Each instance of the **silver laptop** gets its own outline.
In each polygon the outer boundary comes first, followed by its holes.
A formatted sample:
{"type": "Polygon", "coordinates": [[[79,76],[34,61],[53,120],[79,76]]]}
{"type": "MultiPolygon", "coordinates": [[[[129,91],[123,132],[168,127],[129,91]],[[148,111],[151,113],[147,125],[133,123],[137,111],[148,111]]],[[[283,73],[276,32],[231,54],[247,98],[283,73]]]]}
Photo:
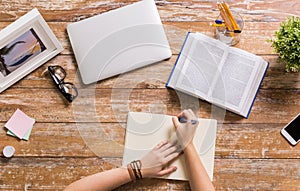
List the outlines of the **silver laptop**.
{"type": "Polygon", "coordinates": [[[109,77],[126,72],[169,58],[172,54],[154,0],[145,0],[114,10],[102,14],[68,25],[67,30],[75,56],[82,79],[84,84],[90,84],[109,77]]]}

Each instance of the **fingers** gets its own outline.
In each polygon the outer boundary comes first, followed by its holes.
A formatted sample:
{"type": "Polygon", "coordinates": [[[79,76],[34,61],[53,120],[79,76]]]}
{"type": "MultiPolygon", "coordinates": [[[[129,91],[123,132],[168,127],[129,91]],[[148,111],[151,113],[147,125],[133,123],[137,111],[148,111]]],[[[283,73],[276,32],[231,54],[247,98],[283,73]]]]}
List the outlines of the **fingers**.
{"type": "MultiPolygon", "coordinates": [[[[194,125],[198,125],[198,121],[197,118],[194,113],[191,109],[187,109],[189,110],[185,110],[180,114],[178,116],[180,124],[181,123],[191,122],[194,125]]],[[[177,126],[176,131],[178,127],[179,126],[177,126]]]]}
{"type": "Polygon", "coordinates": [[[172,119],[173,124],[176,130],[180,125],[180,121],[179,123],[178,117],[173,116],[172,119]]]}
{"type": "Polygon", "coordinates": [[[194,112],[190,109],[186,110],[189,112],[191,116],[195,116],[194,112]]]}
{"type": "Polygon", "coordinates": [[[171,153],[167,156],[165,157],[165,161],[167,161],[167,163],[168,163],[178,157],[181,153],[179,152],[174,152],[172,153],[171,153]]]}
{"type": "Polygon", "coordinates": [[[170,148],[171,146],[172,148],[172,144],[170,144],[170,143],[166,141],[166,144],[163,145],[158,149],[162,152],[170,148]]]}
{"type": "Polygon", "coordinates": [[[158,176],[163,176],[171,173],[176,171],[177,169],[177,167],[175,166],[171,166],[169,167],[168,167],[162,170],[158,173],[158,176]]]}
{"type": "Polygon", "coordinates": [[[177,152],[177,147],[173,145],[171,146],[162,152],[162,154],[165,158],[171,154],[175,152],[177,152]]]}
{"type": "Polygon", "coordinates": [[[177,129],[180,125],[180,123],[179,118],[184,117],[186,120],[191,121],[189,120],[194,120],[196,121],[197,119],[194,113],[191,109],[186,109],[188,110],[184,110],[179,114],[175,117],[175,116],[172,117],[172,121],[174,126],[175,126],[176,131],[177,129]]]}
{"type": "Polygon", "coordinates": [[[185,109],[182,113],[182,117],[183,115],[186,119],[191,120],[195,118],[195,116],[194,112],[190,109],[186,110],[185,109]]]}
{"type": "Polygon", "coordinates": [[[156,146],[158,147],[159,145],[159,148],[155,151],[157,154],[157,155],[162,157],[165,162],[163,163],[168,163],[169,161],[173,159],[179,155],[180,149],[178,149],[177,145],[172,144],[166,141],[164,141],[160,143],[156,146]],[[172,154],[177,153],[174,155],[172,154]]]}
{"type": "Polygon", "coordinates": [[[159,149],[168,143],[169,142],[165,140],[163,141],[158,144],[157,144],[155,148],[158,149],[159,149]]]}

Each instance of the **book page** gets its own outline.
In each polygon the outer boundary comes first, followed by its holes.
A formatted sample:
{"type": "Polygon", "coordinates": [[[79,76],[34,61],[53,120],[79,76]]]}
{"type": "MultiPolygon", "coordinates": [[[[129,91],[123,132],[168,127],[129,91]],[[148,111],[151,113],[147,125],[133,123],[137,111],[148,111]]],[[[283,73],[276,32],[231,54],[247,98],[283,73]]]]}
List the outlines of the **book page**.
{"type": "Polygon", "coordinates": [[[261,57],[246,51],[236,48],[228,46],[217,40],[199,33],[189,33],[187,42],[188,40],[190,46],[186,47],[184,45],[183,50],[187,50],[184,55],[179,55],[180,67],[175,66],[176,76],[170,75],[173,83],[172,86],[175,89],[197,97],[205,100],[214,104],[232,111],[241,115],[246,116],[249,110],[250,109],[260,83],[263,78],[264,71],[267,67],[267,63],[261,57]]]}
{"type": "Polygon", "coordinates": [[[250,88],[249,93],[246,94],[245,103],[243,107],[242,114],[243,112],[246,116],[248,114],[250,110],[254,100],[257,92],[267,69],[268,67],[268,62],[267,62],[261,58],[261,59],[259,62],[259,66],[257,71],[254,77],[254,79],[251,85],[251,90],[250,88]]]}
{"type": "Polygon", "coordinates": [[[229,52],[223,65],[221,71],[222,75],[218,77],[215,83],[214,88],[212,92],[212,96],[215,102],[235,110],[240,111],[244,103],[246,95],[247,95],[255,74],[257,70],[257,64],[258,60],[257,57],[243,51],[238,51],[235,49],[231,49],[235,51],[229,52]]]}
{"type": "Polygon", "coordinates": [[[191,33],[189,39],[194,42],[191,47],[186,58],[185,62],[178,80],[176,86],[178,89],[182,89],[190,92],[200,96],[200,97],[204,97],[209,100],[208,96],[211,88],[213,84],[215,76],[219,73],[220,64],[225,54],[227,46],[219,46],[216,42],[211,40],[212,39],[207,39],[198,33],[191,33]]]}
{"type": "MultiPolygon", "coordinates": [[[[125,166],[132,161],[141,159],[145,155],[153,148],[159,143],[164,140],[168,140],[176,138],[176,133],[172,121],[172,116],[158,114],[144,113],[133,112],[129,112],[128,115],[125,142],[125,147],[122,166],[125,166]]],[[[197,150],[201,160],[211,180],[213,179],[214,159],[217,121],[212,119],[199,119],[199,125],[196,130],[193,142],[197,150]]],[[[169,165],[177,166],[177,170],[174,172],[162,178],[169,179],[184,180],[188,180],[186,169],[184,156],[182,155],[169,165]]]]}
{"type": "Polygon", "coordinates": [[[173,69],[171,73],[168,81],[166,85],[169,87],[174,88],[174,87],[176,84],[180,75],[182,75],[182,69],[187,60],[187,56],[188,56],[193,43],[193,39],[190,38],[190,34],[192,33],[188,33],[184,42],[182,49],[179,54],[173,69]]]}

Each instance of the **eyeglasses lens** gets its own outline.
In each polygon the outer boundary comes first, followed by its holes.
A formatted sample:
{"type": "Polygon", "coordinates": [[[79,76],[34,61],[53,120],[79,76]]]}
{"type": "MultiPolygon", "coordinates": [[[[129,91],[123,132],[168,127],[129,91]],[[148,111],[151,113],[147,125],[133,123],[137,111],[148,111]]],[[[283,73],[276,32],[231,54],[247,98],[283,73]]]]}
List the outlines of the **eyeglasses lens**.
{"type": "Polygon", "coordinates": [[[75,86],[73,84],[67,83],[62,83],[61,85],[60,83],[60,88],[64,90],[62,91],[65,91],[65,93],[72,94],[70,95],[77,96],[77,92],[75,86]]]}
{"type": "Polygon", "coordinates": [[[64,82],[65,76],[66,78],[66,73],[64,69],[62,67],[58,66],[49,66],[48,69],[54,82],[55,82],[58,88],[66,99],[70,102],[71,102],[77,97],[78,93],[77,89],[73,84],[68,82],[64,82]]]}
{"type": "Polygon", "coordinates": [[[54,67],[54,74],[55,76],[59,81],[63,81],[66,76],[66,74],[63,68],[59,67],[54,67]]]}

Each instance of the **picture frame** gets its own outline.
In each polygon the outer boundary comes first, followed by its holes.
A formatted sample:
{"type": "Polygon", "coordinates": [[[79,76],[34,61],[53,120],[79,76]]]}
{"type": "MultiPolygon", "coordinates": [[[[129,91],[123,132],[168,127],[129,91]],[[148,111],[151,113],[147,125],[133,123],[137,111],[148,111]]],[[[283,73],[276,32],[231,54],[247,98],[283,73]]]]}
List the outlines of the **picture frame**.
{"type": "Polygon", "coordinates": [[[0,93],[48,61],[58,54],[64,49],[38,10],[35,8],[5,28],[0,31],[0,93]]]}

